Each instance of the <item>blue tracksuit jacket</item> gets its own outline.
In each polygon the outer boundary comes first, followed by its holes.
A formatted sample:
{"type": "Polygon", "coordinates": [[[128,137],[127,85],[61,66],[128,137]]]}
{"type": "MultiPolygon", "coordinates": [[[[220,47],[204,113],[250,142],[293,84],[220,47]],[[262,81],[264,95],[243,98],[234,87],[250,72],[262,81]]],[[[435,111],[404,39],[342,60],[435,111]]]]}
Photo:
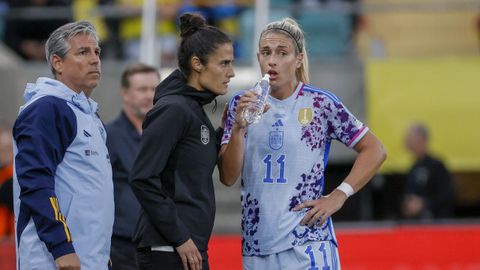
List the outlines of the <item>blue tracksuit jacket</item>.
{"type": "Polygon", "coordinates": [[[13,129],[14,141],[14,203],[17,249],[17,267],[22,270],[39,269],[55,269],[54,259],[66,254],[76,252],[81,262],[82,270],[97,270],[108,269],[111,236],[114,217],[114,208],[112,174],[108,152],[106,146],[106,133],[103,125],[96,113],[98,106],[93,100],[86,97],[83,92],[78,94],[59,81],[47,78],[39,78],[35,84],[28,84],[25,91],[25,104],[21,108],[13,129]]]}

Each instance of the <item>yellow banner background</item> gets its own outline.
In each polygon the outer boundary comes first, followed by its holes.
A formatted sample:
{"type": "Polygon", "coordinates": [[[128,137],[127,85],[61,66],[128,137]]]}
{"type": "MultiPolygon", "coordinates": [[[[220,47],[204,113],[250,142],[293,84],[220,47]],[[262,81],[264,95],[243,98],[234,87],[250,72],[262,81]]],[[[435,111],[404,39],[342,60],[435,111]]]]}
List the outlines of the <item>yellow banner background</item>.
{"type": "Polygon", "coordinates": [[[433,153],[443,159],[452,171],[480,171],[480,57],[451,57],[442,58],[389,60],[369,60],[366,64],[367,114],[368,124],[373,132],[378,136],[387,148],[388,158],[381,170],[386,173],[406,171],[411,164],[411,157],[405,149],[404,144],[404,138],[406,130],[411,123],[417,121],[425,123],[430,131],[430,147],[433,153]]]}

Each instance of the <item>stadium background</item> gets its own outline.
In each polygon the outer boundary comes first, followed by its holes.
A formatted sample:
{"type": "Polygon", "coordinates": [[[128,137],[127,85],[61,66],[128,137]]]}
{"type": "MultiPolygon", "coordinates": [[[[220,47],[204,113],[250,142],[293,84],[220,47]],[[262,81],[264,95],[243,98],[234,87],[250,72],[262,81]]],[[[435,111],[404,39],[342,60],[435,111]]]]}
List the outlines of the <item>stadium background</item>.
{"type": "MultiPolygon", "coordinates": [[[[342,266],[346,269],[480,269],[480,146],[478,142],[480,135],[480,1],[448,0],[379,0],[345,1],[304,1],[304,6],[287,0],[271,0],[268,11],[268,21],[290,15],[297,19],[305,31],[309,53],[312,84],[337,94],[353,113],[369,125],[386,146],[389,156],[381,171],[363,191],[351,198],[335,216],[342,266]],[[403,148],[403,135],[411,121],[422,121],[430,127],[432,135],[431,146],[434,153],[442,158],[453,174],[455,186],[455,215],[453,219],[429,221],[415,224],[406,223],[399,218],[399,205],[402,189],[402,177],[413,161],[403,148]]],[[[239,185],[229,188],[220,185],[216,177],[217,215],[210,253],[212,269],[240,269],[240,220],[239,185]]],[[[21,104],[24,86],[40,75],[49,76],[45,63],[22,61],[0,42],[0,116],[13,121],[21,104]]],[[[214,112],[212,106],[206,108],[214,122],[218,123],[222,105],[237,91],[253,84],[259,77],[257,67],[251,65],[254,30],[254,1],[241,1],[243,6],[236,19],[239,53],[236,68],[236,76],[232,81],[227,97],[218,97],[218,109],[214,112]]],[[[101,117],[106,122],[112,120],[120,111],[119,78],[126,61],[108,58],[102,61],[102,81],[93,96],[101,105],[101,117]]],[[[354,154],[337,142],[333,149],[326,175],[327,191],[340,183],[353,162],[354,154]]],[[[0,270],[11,270],[14,263],[14,244],[11,239],[0,240],[0,270]]],[[[171,65],[161,67],[162,77],[166,76],[172,69],[171,65]]],[[[3,19],[13,11],[0,9],[3,19]]]]}

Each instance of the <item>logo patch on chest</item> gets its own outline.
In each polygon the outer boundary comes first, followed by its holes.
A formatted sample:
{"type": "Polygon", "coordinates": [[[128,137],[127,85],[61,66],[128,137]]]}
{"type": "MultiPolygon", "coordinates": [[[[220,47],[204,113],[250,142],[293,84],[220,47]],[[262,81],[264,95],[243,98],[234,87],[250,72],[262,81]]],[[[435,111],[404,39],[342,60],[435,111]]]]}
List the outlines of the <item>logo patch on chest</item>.
{"type": "Polygon", "coordinates": [[[284,132],[282,131],[270,131],[269,141],[269,145],[271,149],[275,150],[279,150],[283,145],[284,132]]]}
{"type": "Polygon", "coordinates": [[[304,126],[309,125],[313,118],[312,108],[303,108],[299,110],[298,116],[298,120],[301,125],[304,126]]]}
{"type": "Polygon", "coordinates": [[[209,143],[210,139],[210,132],[207,126],[205,125],[201,125],[201,142],[205,145],[207,145],[209,143]]]}
{"type": "Polygon", "coordinates": [[[283,129],[284,127],[283,123],[281,119],[279,119],[272,125],[272,129],[269,133],[269,145],[271,149],[275,150],[279,150],[283,145],[284,137],[284,133],[283,129]]]}

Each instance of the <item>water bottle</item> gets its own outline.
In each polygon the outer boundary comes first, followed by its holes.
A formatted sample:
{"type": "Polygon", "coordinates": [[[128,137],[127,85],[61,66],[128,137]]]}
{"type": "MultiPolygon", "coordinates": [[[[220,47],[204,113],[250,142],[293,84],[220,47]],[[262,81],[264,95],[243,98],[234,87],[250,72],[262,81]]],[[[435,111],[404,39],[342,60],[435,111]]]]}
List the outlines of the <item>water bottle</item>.
{"type": "Polygon", "coordinates": [[[257,97],[256,101],[252,102],[247,106],[243,112],[243,117],[248,124],[257,123],[259,122],[263,114],[263,113],[267,98],[270,93],[269,74],[265,74],[265,76],[258,82],[256,84],[253,90],[257,97]]]}

